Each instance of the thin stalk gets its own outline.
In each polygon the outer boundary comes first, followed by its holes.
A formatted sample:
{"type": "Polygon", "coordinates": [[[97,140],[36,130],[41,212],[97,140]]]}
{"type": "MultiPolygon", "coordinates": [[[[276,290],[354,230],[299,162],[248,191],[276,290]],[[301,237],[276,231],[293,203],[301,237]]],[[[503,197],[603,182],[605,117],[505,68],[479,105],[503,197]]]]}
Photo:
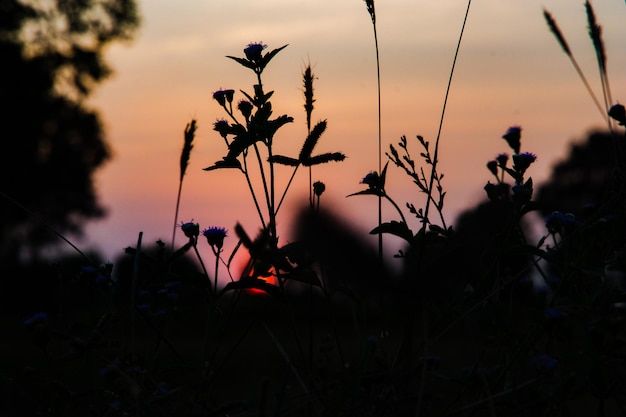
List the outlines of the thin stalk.
{"type": "MultiPolygon", "coordinates": [[[[373,27],[376,59],[377,77],[377,82],[378,126],[378,173],[380,174],[382,170],[382,133],[381,110],[381,92],[379,48],[377,32],[375,7],[374,0],[365,0],[366,7],[370,15],[373,27]]],[[[382,196],[378,195],[378,227],[380,227],[382,223],[382,196]]],[[[382,263],[383,255],[383,239],[382,234],[378,234],[378,243],[379,259],[382,263]]]]}
{"type": "MultiPolygon", "coordinates": [[[[432,167],[429,183],[428,190],[429,195],[431,195],[435,178],[436,168],[438,161],[438,155],[440,138],[448,99],[454,71],[460,48],[471,5],[471,0],[468,0],[467,6],[461,30],[456,48],[450,73],[445,95],[443,106],[436,138],[433,156],[432,167]]],[[[423,224],[422,228],[425,229],[428,217],[431,200],[432,199],[428,198],[424,212],[424,219],[426,220],[423,224]]]]}
{"type": "Polygon", "coordinates": [[[244,166],[244,174],[250,191],[261,222],[263,229],[265,229],[266,225],[257,197],[250,179],[249,173],[248,172],[247,157],[245,154],[243,158],[244,166]]]}

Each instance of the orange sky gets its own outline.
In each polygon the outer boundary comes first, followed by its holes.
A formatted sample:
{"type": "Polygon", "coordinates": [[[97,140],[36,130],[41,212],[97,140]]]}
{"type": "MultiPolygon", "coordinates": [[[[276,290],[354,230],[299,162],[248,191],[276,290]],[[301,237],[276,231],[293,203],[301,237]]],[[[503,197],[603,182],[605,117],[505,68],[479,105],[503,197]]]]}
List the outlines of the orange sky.
{"type": "MultiPolygon", "coordinates": [[[[274,90],[273,107],[276,115],[289,114],[296,121],[280,131],[275,143],[279,153],[296,154],[306,134],[301,87],[301,71],[310,59],[316,76],[314,121],[328,119],[328,128],[315,151],[346,153],[346,161],[314,169],[314,179],[327,183],[321,203],[336,209],[365,234],[377,224],[376,197],[346,195],[364,188],[359,182],[368,171],[377,169],[377,120],[376,69],[372,24],[362,0],[173,1],[154,0],[139,2],[143,22],[134,43],[112,47],[106,54],[116,73],[97,90],[90,104],[101,113],[115,158],[96,175],[100,197],[111,213],[107,219],[87,227],[87,240],[78,242],[82,247],[97,246],[112,260],[125,246],[135,245],[139,231],[144,231],[144,245],[171,238],[178,183],[179,159],[185,125],[194,117],[199,126],[183,190],[179,220],[194,220],[203,227],[222,226],[231,231],[238,220],[253,234],[259,226],[245,182],[236,172],[202,171],[225,154],[223,139],[211,129],[215,120],[226,116],[210,95],[219,88],[252,91],[253,73],[224,56],[243,56],[242,48],[249,42],[261,41],[273,49],[288,43],[263,73],[266,90],[274,90]]],[[[484,197],[483,185],[491,178],[484,164],[498,153],[509,151],[501,136],[511,124],[523,126],[522,150],[536,153],[539,159],[528,172],[537,184],[546,179],[553,163],[566,154],[569,141],[582,139],[590,128],[603,126],[602,120],[572,66],[546,26],[541,9],[545,6],[555,17],[588,79],[601,98],[594,53],[587,35],[584,1],[558,0],[474,0],[457,64],[441,136],[440,167],[448,194],[445,212],[449,224],[460,211],[470,207],[484,197]]],[[[460,0],[383,0],[376,2],[381,63],[383,148],[406,134],[415,156],[420,152],[414,135],[421,135],[434,144],[453,55],[467,3],[460,0]]],[[[626,101],[625,4],[620,0],[595,0],[593,4],[607,44],[609,74],[614,100],[626,101]]],[[[401,171],[389,166],[388,190],[400,206],[410,201],[419,206],[424,199],[401,171]]],[[[289,226],[290,209],[308,198],[308,175],[301,169],[278,223],[289,226]]],[[[396,219],[392,210],[385,208],[385,219],[396,219]]],[[[389,251],[396,252],[398,244],[390,238],[389,251]]],[[[230,232],[227,250],[237,242],[230,232]]],[[[177,243],[184,243],[184,237],[178,232],[177,243]]]]}

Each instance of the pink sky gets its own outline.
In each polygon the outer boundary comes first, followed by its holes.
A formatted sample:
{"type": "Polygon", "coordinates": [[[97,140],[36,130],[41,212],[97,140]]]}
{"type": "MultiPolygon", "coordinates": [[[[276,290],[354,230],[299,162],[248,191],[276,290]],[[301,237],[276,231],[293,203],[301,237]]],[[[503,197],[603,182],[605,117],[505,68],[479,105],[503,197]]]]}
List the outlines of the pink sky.
{"type": "MultiPolygon", "coordinates": [[[[346,161],[314,169],[314,179],[327,183],[322,203],[334,209],[366,234],[377,222],[376,197],[345,197],[363,187],[359,182],[368,171],[377,169],[377,120],[376,69],[372,24],[362,0],[191,1],[179,2],[161,0],[138,2],[144,20],[134,43],[112,47],[107,54],[116,74],[99,88],[90,104],[101,113],[115,158],[96,175],[101,202],[111,210],[108,219],[88,226],[87,240],[78,242],[82,247],[96,246],[111,260],[125,247],[135,245],[139,231],[144,232],[144,245],[171,238],[178,183],[178,165],[185,125],[194,117],[199,126],[184,185],[179,220],[200,222],[201,227],[222,226],[231,231],[239,221],[253,233],[259,226],[244,179],[234,172],[202,171],[225,154],[224,141],[211,129],[215,120],[226,116],[210,95],[219,88],[252,91],[253,74],[225,56],[243,56],[243,46],[260,40],[272,49],[289,44],[272,62],[263,76],[266,90],[274,90],[273,107],[276,115],[289,114],[296,122],[282,129],[276,139],[277,150],[284,154],[296,154],[306,134],[300,74],[308,60],[314,65],[316,100],[313,121],[328,119],[328,128],[315,151],[346,153],[346,161]]],[[[604,124],[577,75],[545,24],[541,10],[544,6],[554,15],[597,95],[601,95],[593,49],[587,35],[584,1],[558,0],[489,0],[473,2],[456,69],[441,137],[440,168],[448,194],[445,210],[448,223],[453,223],[456,215],[484,198],[483,186],[491,177],[484,164],[500,152],[509,152],[501,136],[511,124],[523,126],[522,149],[539,155],[529,172],[537,184],[546,179],[551,166],[567,153],[567,144],[604,124]]],[[[383,149],[406,134],[415,156],[421,151],[414,139],[417,134],[434,144],[450,68],[467,2],[456,0],[423,1],[389,0],[376,2],[381,63],[383,149]]],[[[617,0],[594,0],[593,5],[604,31],[613,99],[626,102],[625,3],[617,0]]],[[[408,201],[420,206],[424,198],[401,172],[390,165],[387,189],[401,207],[408,201]]],[[[301,169],[279,220],[279,227],[290,224],[290,210],[308,198],[308,175],[301,169]]],[[[385,220],[397,219],[391,209],[384,208],[385,220]]],[[[399,243],[390,238],[389,251],[396,252],[399,243]]],[[[236,243],[232,232],[226,250],[236,243]]],[[[179,231],[176,242],[185,242],[179,231]]]]}

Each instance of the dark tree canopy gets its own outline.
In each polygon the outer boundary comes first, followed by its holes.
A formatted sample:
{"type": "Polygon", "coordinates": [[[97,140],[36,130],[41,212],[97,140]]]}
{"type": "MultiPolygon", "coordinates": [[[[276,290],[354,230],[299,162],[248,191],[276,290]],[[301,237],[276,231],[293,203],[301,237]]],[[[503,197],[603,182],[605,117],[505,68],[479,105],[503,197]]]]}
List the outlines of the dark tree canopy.
{"type": "Polygon", "coordinates": [[[0,97],[3,109],[0,113],[0,135],[2,148],[0,158],[0,259],[28,254],[37,255],[37,250],[56,239],[43,224],[28,213],[33,213],[61,233],[81,234],[86,221],[103,217],[106,213],[98,200],[92,176],[111,156],[98,113],[87,106],[85,100],[96,85],[104,80],[111,72],[103,57],[104,48],[112,42],[130,40],[139,22],[135,0],[59,0],[53,1],[21,0],[0,0],[0,97]]]}
{"type": "Polygon", "coordinates": [[[554,167],[549,180],[538,188],[536,199],[544,216],[556,211],[573,214],[578,218],[584,218],[588,216],[596,216],[611,215],[623,210],[626,200],[624,196],[623,179],[619,177],[620,168],[626,163],[623,134],[612,135],[607,132],[594,131],[581,143],[572,144],[569,154],[566,159],[558,163],[554,167]]]}

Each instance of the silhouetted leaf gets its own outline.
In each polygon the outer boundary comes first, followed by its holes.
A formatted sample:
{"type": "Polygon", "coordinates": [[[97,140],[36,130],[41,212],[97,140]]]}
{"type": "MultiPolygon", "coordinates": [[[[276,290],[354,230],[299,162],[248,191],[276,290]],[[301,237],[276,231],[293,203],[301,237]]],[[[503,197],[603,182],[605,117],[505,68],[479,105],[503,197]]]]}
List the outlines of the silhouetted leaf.
{"type": "Polygon", "coordinates": [[[337,162],[345,160],[345,155],[339,152],[333,153],[327,153],[315,156],[302,161],[303,166],[312,166],[320,164],[325,163],[336,161],[337,162]]]}
{"type": "Polygon", "coordinates": [[[271,163],[276,163],[289,166],[298,166],[301,162],[297,159],[281,155],[274,155],[267,160],[271,163]]]}
{"type": "Polygon", "coordinates": [[[238,159],[234,158],[229,158],[228,156],[223,158],[223,160],[215,162],[214,165],[204,168],[203,169],[203,170],[208,171],[225,168],[234,168],[241,169],[241,164],[238,159]]]}
{"type": "Polygon", "coordinates": [[[411,242],[413,238],[413,233],[408,227],[406,223],[402,222],[394,221],[390,221],[392,222],[383,223],[372,230],[369,234],[377,234],[386,233],[397,236],[404,239],[408,242],[411,242]]]}
{"type": "Polygon", "coordinates": [[[354,193],[348,195],[347,197],[351,196],[360,195],[369,195],[384,196],[382,192],[382,191],[375,189],[371,188],[367,188],[369,189],[364,190],[354,193]]]}

